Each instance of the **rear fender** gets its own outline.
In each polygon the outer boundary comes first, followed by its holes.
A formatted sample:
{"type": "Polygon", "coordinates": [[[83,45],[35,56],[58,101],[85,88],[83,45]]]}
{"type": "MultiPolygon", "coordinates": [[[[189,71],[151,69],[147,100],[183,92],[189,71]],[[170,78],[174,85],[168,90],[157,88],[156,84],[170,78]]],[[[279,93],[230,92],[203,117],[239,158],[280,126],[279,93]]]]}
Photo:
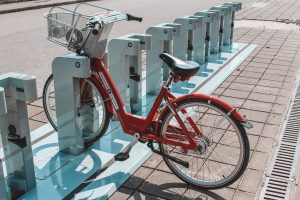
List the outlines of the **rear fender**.
{"type": "MultiPolygon", "coordinates": [[[[241,122],[245,122],[246,121],[245,119],[234,107],[218,98],[202,94],[188,94],[172,100],[171,103],[175,108],[177,103],[185,99],[199,99],[203,101],[207,101],[208,103],[212,103],[211,102],[220,106],[225,110],[226,110],[228,115],[232,115],[235,119],[241,122]]],[[[168,109],[167,105],[162,112],[160,116],[164,116],[163,115],[168,109]]]]}

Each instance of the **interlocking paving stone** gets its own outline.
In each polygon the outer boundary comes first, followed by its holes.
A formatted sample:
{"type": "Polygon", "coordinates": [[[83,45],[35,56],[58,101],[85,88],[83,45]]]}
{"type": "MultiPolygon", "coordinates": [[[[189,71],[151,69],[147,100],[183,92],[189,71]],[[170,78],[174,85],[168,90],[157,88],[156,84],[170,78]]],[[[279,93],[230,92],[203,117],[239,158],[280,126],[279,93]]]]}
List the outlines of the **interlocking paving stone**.
{"type": "Polygon", "coordinates": [[[232,199],[237,200],[253,200],[255,196],[256,195],[245,192],[241,191],[237,191],[236,196],[232,199]]]}
{"type": "Polygon", "coordinates": [[[279,125],[282,124],[283,120],[283,114],[282,116],[283,112],[282,114],[277,114],[271,113],[268,118],[267,121],[267,123],[275,125],[279,125]]]}
{"type": "Polygon", "coordinates": [[[257,111],[249,110],[245,109],[241,109],[240,111],[242,114],[246,116],[246,118],[252,121],[258,122],[262,122],[262,123],[266,122],[268,117],[269,113],[257,111]]]}
{"type": "MultiPolygon", "coordinates": [[[[166,198],[161,198],[156,196],[144,193],[137,191],[127,200],[163,200],[166,198]]],[[[120,200],[122,199],[117,199],[120,200]]]]}
{"type": "Polygon", "coordinates": [[[266,94],[274,95],[278,95],[278,94],[280,90],[279,88],[272,88],[264,86],[260,86],[258,85],[254,87],[253,92],[257,93],[266,94]]]}
{"type": "Polygon", "coordinates": [[[248,100],[244,103],[243,108],[251,110],[261,111],[266,112],[270,112],[272,109],[273,104],[271,103],[260,102],[251,100],[248,100]]]}
{"type": "Polygon", "coordinates": [[[283,82],[282,89],[289,89],[293,88],[295,84],[293,83],[287,82],[283,82]]]}
{"type": "Polygon", "coordinates": [[[274,138],[276,138],[277,135],[279,130],[279,126],[277,125],[265,124],[265,125],[262,131],[261,135],[265,137],[274,138]]]}
{"type": "Polygon", "coordinates": [[[247,97],[248,97],[248,96],[250,92],[238,90],[228,89],[226,89],[224,93],[221,95],[225,96],[234,97],[244,99],[247,97]]]}
{"type": "Polygon", "coordinates": [[[259,80],[260,79],[250,78],[242,77],[238,77],[233,81],[237,83],[242,83],[255,85],[259,80]]]}
{"type": "Polygon", "coordinates": [[[259,136],[255,135],[250,135],[249,133],[248,137],[250,146],[250,150],[254,150],[255,149],[259,139],[259,136]]]}
{"type": "Polygon", "coordinates": [[[272,60],[271,59],[261,58],[256,58],[256,57],[252,59],[252,62],[261,63],[263,63],[268,64],[272,62],[272,60]]]}
{"type": "Polygon", "coordinates": [[[253,100],[264,102],[271,103],[275,102],[276,98],[276,95],[272,95],[264,94],[260,93],[252,92],[249,97],[248,99],[253,100]]]}
{"type": "Polygon", "coordinates": [[[162,162],[158,165],[157,169],[165,172],[172,173],[164,161],[162,162]]]}
{"type": "Polygon", "coordinates": [[[265,71],[265,68],[258,67],[252,66],[247,65],[249,66],[243,70],[245,71],[249,71],[252,72],[253,71],[257,72],[261,72],[261,73],[265,71]]]}
{"type": "Polygon", "coordinates": [[[265,73],[261,78],[261,79],[266,80],[274,80],[282,82],[284,81],[285,77],[284,75],[271,74],[265,73]]]}
{"type": "Polygon", "coordinates": [[[133,190],[123,187],[120,188],[108,199],[113,200],[123,200],[128,199],[131,195],[132,193],[133,195],[134,190],[133,190]]]}
{"type": "Polygon", "coordinates": [[[140,167],[124,184],[123,186],[128,187],[126,188],[137,189],[143,182],[153,171],[153,169],[144,167],[140,167]]]}
{"type": "Polygon", "coordinates": [[[156,154],[153,154],[143,165],[143,166],[155,169],[155,167],[156,169],[158,165],[163,161],[162,157],[156,154]]]}
{"type": "Polygon", "coordinates": [[[42,98],[40,98],[37,100],[29,103],[29,105],[40,106],[38,107],[43,107],[42,98]]]}
{"type": "Polygon", "coordinates": [[[260,78],[262,75],[262,73],[254,72],[244,71],[239,75],[242,77],[256,78],[260,78]]]}
{"type": "Polygon", "coordinates": [[[229,186],[228,187],[228,188],[237,190],[241,182],[244,175],[241,177],[232,184],[229,186]]]}
{"type": "Polygon", "coordinates": [[[281,88],[281,87],[283,83],[284,82],[278,81],[264,80],[260,80],[258,83],[258,85],[262,86],[266,86],[274,88],[281,88]]]}
{"type": "Polygon", "coordinates": [[[266,167],[269,157],[269,153],[261,152],[254,152],[251,159],[249,164],[249,168],[255,170],[264,171],[266,167]]]}
{"type": "Polygon", "coordinates": [[[29,127],[30,131],[32,131],[37,129],[46,124],[45,122],[41,122],[33,120],[29,120],[29,127]]]}
{"type": "Polygon", "coordinates": [[[277,104],[284,105],[288,105],[289,104],[291,100],[290,97],[282,96],[278,96],[275,101],[274,103],[277,104]]]}
{"type": "Polygon", "coordinates": [[[291,96],[292,91],[288,89],[284,88],[280,90],[279,93],[280,96],[291,96]]]}
{"type": "Polygon", "coordinates": [[[236,108],[241,108],[245,100],[243,99],[230,97],[224,96],[222,96],[219,98],[227,102],[231,102],[229,103],[236,108]]]}
{"type": "Polygon", "coordinates": [[[271,151],[272,151],[274,144],[274,139],[270,138],[262,137],[260,137],[258,142],[257,145],[256,150],[259,151],[269,153],[271,151]]]}
{"type": "Polygon", "coordinates": [[[226,88],[232,83],[230,82],[226,81],[224,82],[218,87],[222,88],[226,88]]]}
{"type": "Polygon", "coordinates": [[[197,190],[193,188],[189,188],[184,194],[182,199],[198,199],[196,200],[204,199],[208,200],[223,199],[232,199],[234,195],[235,191],[235,190],[227,188],[215,190],[210,190],[212,191],[206,190],[197,190]]]}
{"type": "Polygon", "coordinates": [[[245,84],[239,83],[234,83],[236,82],[232,83],[229,87],[229,89],[240,90],[249,92],[253,90],[254,86],[254,85],[245,84]]]}
{"type": "Polygon", "coordinates": [[[43,122],[47,123],[48,121],[48,120],[44,112],[41,113],[36,115],[30,118],[31,119],[35,120],[36,121],[43,122]]]}
{"type": "Polygon", "coordinates": [[[225,88],[217,88],[212,94],[212,95],[217,96],[221,95],[225,90],[225,88]]]}
{"type": "Polygon", "coordinates": [[[250,169],[248,169],[245,173],[245,174],[241,183],[239,187],[239,189],[250,193],[255,194],[260,185],[261,178],[263,174],[263,171],[254,170],[250,169]]]}
{"type": "Polygon", "coordinates": [[[246,130],[248,134],[256,135],[260,135],[261,134],[265,124],[264,123],[252,122],[250,123],[252,123],[254,127],[252,129],[248,129],[246,130]]]}
{"type": "Polygon", "coordinates": [[[232,81],[238,76],[233,75],[229,75],[231,76],[227,77],[226,81],[232,81]]]}
{"type": "Polygon", "coordinates": [[[268,68],[265,72],[266,74],[279,75],[283,76],[287,75],[288,71],[286,70],[284,69],[286,69],[285,66],[281,65],[280,64],[280,68],[276,69],[274,64],[272,67],[268,68]]]}
{"type": "Polygon", "coordinates": [[[37,106],[33,106],[29,105],[27,106],[28,114],[28,118],[30,118],[34,116],[43,112],[45,110],[42,108],[37,106]]]}
{"type": "Polygon", "coordinates": [[[146,179],[146,180],[141,186],[139,189],[140,191],[160,197],[174,200],[176,199],[180,199],[182,195],[183,195],[187,188],[187,184],[186,184],[179,179],[173,174],[168,173],[156,170],[146,179]]]}

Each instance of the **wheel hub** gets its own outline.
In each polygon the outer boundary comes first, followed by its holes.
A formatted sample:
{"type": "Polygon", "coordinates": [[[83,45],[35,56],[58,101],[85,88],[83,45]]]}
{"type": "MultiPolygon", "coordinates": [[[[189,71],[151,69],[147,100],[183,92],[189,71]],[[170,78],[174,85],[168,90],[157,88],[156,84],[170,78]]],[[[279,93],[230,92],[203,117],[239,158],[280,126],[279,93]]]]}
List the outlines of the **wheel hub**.
{"type": "Polygon", "coordinates": [[[201,155],[206,153],[207,150],[210,145],[210,142],[208,138],[204,136],[200,136],[196,138],[197,147],[196,152],[201,155]]]}

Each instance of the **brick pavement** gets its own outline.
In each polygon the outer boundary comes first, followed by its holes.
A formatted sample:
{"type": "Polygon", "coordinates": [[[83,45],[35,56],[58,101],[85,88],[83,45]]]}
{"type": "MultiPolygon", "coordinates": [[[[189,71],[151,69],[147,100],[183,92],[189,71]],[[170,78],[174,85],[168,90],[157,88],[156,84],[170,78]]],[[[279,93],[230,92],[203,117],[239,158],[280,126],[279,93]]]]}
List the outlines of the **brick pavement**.
{"type": "Polygon", "coordinates": [[[300,1],[296,0],[259,0],[255,2],[250,4],[244,5],[242,11],[237,13],[236,19],[240,20],[241,19],[257,20],[276,21],[283,21],[295,23],[299,25],[300,23],[300,11],[299,13],[300,5],[300,1]]]}

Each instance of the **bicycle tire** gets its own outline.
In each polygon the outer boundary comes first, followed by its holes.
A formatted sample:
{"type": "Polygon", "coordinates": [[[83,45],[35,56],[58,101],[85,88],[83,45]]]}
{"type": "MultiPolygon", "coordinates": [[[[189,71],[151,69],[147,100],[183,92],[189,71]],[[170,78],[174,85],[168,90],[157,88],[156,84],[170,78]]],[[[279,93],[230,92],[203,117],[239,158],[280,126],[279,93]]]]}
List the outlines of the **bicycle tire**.
{"type": "MultiPolygon", "coordinates": [[[[219,181],[211,182],[204,180],[205,175],[207,176],[205,172],[205,162],[210,162],[216,165],[215,163],[221,163],[223,162],[229,166],[231,166],[226,159],[228,155],[222,155],[221,161],[216,159],[211,156],[213,152],[217,146],[227,145],[227,143],[220,143],[220,141],[216,144],[212,144],[211,146],[215,145],[216,146],[213,150],[209,150],[210,146],[207,147],[207,152],[212,151],[206,159],[204,155],[193,154],[192,160],[186,158],[186,161],[190,161],[194,164],[194,155],[199,156],[196,161],[197,167],[201,160],[205,160],[202,165],[204,169],[203,170],[194,170],[194,166],[190,166],[189,169],[186,169],[180,165],[177,166],[174,162],[168,159],[163,156],[164,161],[171,171],[180,179],[190,185],[197,188],[202,189],[217,189],[225,187],[233,183],[240,178],[246,169],[249,161],[250,150],[248,137],[244,128],[240,122],[236,120],[233,116],[227,115],[228,111],[221,106],[212,102],[208,103],[208,100],[198,99],[184,99],[176,103],[175,108],[177,112],[182,108],[186,108],[190,105],[195,105],[208,106],[206,107],[213,110],[210,111],[208,110],[204,112],[200,119],[200,121],[196,121],[198,127],[201,122],[201,120],[204,119],[205,114],[214,116],[211,111],[219,112],[223,116],[228,116],[226,118],[237,132],[239,139],[241,145],[239,149],[242,154],[239,159],[238,164],[230,175],[230,177],[225,177],[219,181]],[[193,170],[195,173],[195,178],[186,174],[190,172],[193,176],[193,170]],[[196,177],[200,177],[203,172],[203,180],[198,180],[196,177]],[[183,172],[185,170],[190,170],[191,167],[191,171],[183,172]],[[208,157],[212,157],[211,159],[208,157]]],[[[169,108],[162,116],[157,131],[157,135],[160,137],[164,137],[165,135],[164,131],[171,131],[167,128],[173,115],[169,108]]],[[[179,152],[183,149],[180,149],[178,154],[175,149],[179,147],[174,147],[171,151],[166,149],[167,144],[159,143],[159,147],[161,152],[168,154],[176,154],[180,155],[183,160],[189,155],[185,152],[179,152]]],[[[209,128],[209,126],[201,124],[200,128],[204,130],[209,128]]],[[[187,114],[183,114],[183,115],[193,116],[189,111],[187,114]]],[[[210,118],[207,118],[205,121],[211,122],[210,118]]],[[[193,115],[200,114],[201,113],[198,109],[198,113],[193,115]]],[[[224,153],[228,154],[232,151],[228,152],[224,151],[224,153]]],[[[189,127],[189,130],[192,130],[192,127],[189,127]]],[[[233,143],[228,143],[233,146],[233,143]]],[[[220,170],[218,167],[216,171],[220,170]]]]}
{"type": "MultiPolygon", "coordinates": [[[[95,82],[93,78],[92,77],[87,79],[81,79],[86,82],[98,93],[97,97],[100,97],[101,103],[102,101],[103,111],[103,119],[101,120],[101,124],[97,130],[89,137],[83,137],[86,148],[87,147],[91,145],[104,135],[108,127],[110,120],[111,115],[108,111],[107,106],[105,103],[101,90],[98,89],[95,82]]],[[[50,98],[55,99],[54,94],[55,96],[54,89],[54,79],[53,74],[51,74],[46,81],[43,90],[43,105],[46,116],[48,120],[54,129],[57,131],[56,114],[56,112],[55,105],[49,106],[49,104],[50,98]],[[52,90],[49,88],[53,87],[52,90]]],[[[80,108],[78,108],[78,112],[84,108],[87,110],[89,106],[90,107],[96,108],[95,104],[98,104],[93,102],[92,107],[90,101],[89,102],[88,100],[86,104],[82,104],[80,108]]],[[[82,116],[79,112],[78,117],[82,116]]],[[[79,121],[76,118],[77,122],[79,121]]],[[[93,113],[94,115],[94,111],[92,111],[93,113]]]]}

